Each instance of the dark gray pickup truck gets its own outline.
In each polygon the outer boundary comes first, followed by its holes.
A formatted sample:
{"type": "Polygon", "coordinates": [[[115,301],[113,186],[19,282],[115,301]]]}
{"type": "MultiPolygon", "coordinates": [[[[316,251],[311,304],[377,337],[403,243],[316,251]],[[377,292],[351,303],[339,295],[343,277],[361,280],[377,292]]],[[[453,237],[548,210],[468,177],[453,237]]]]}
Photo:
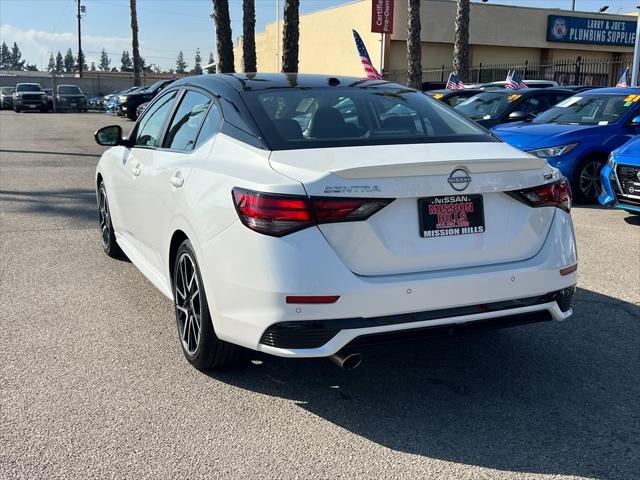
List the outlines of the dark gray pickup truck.
{"type": "Polygon", "coordinates": [[[55,107],[56,111],[71,110],[75,110],[85,112],[87,111],[87,96],[82,92],[78,86],[74,85],[59,85],[57,88],[55,98],[55,107]]]}

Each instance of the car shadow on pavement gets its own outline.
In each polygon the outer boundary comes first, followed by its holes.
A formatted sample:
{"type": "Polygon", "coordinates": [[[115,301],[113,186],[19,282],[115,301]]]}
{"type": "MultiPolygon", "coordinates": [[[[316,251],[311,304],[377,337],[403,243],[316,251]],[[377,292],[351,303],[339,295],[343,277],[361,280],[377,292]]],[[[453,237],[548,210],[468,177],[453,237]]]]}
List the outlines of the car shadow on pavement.
{"type": "MultiPolygon", "coordinates": [[[[461,337],[373,348],[365,351],[363,365],[354,371],[344,371],[325,359],[289,360],[252,352],[241,370],[209,374],[212,378],[243,389],[295,401],[301,408],[366,439],[394,450],[469,465],[534,474],[557,474],[616,479],[638,478],[640,470],[639,443],[640,353],[640,306],[579,288],[572,318],[562,323],[549,322],[461,337]]],[[[284,423],[293,421],[282,417],[284,423]]]]}
{"type": "Polygon", "coordinates": [[[0,190],[0,212],[33,215],[33,221],[42,221],[42,217],[58,217],[62,220],[70,220],[75,228],[79,226],[90,227],[98,225],[98,214],[95,190],[87,189],[50,189],[40,191],[0,190]]]}
{"type": "Polygon", "coordinates": [[[59,152],[51,151],[29,150],[3,149],[0,149],[0,153],[7,153],[30,154],[53,155],[72,156],[89,157],[100,158],[101,154],[92,154],[77,152],[59,152]]]}
{"type": "Polygon", "coordinates": [[[640,214],[629,214],[628,216],[624,218],[625,222],[630,225],[640,226],[640,214]]]}

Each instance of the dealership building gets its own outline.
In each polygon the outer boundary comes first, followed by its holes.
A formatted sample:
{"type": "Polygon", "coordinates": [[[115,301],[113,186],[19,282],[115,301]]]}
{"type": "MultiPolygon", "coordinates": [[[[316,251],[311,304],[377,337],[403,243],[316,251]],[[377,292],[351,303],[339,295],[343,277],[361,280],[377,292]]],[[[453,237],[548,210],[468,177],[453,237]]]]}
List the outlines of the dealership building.
{"type": "MultiPolygon", "coordinates": [[[[577,80],[585,84],[610,84],[626,66],[631,64],[636,29],[637,13],[627,15],[497,5],[489,3],[470,3],[470,80],[496,80],[487,76],[505,76],[507,67],[517,68],[529,78],[556,78],[566,74],[569,82],[574,84],[576,68],[580,73],[577,80]]],[[[378,70],[382,64],[385,77],[398,81],[406,81],[407,57],[407,0],[362,0],[300,16],[299,69],[300,73],[327,73],[362,76],[363,68],[356,50],[352,30],[358,31],[367,47],[373,64],[378,70]],[[393,32],[384,34],[371,32],[386,27],[393,32]]],[[[423,79],[437,81],[448,75],[452,63],[456,2],[452,0],[422,0],[421,5],[421,27],[423,79]]],[[[280,71],[282,24],[267,24],[265,31],[256,34],[258,71],[280,71]]],[[[242,71],[241,37],[235,51],[236,71],[242,71]]]]}

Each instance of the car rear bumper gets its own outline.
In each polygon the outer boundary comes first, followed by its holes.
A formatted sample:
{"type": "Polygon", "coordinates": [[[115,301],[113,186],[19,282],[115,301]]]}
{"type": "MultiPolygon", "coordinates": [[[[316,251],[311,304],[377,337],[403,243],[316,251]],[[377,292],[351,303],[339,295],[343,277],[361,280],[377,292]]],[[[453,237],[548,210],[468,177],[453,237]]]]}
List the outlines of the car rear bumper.
{"type": "Polygon", "coordinates": [[[440,330],[467,328],[473,323],[500,319],[503,324],[548,320],[563,320],[573,313],[568,304],[553,296],[577,284],[576,271],[561,276],[560,269],[578,263],[571,216],[557,209],[546,240],[539,253],[527,260],[486,266],[396,275],[360,276],[348,270],[316,228],[309,228],[279,239],[261,235],[251,231],[238,222],[202,245],[198,256],[216,333],[221,339],[263,352],[286,357],[321,357],[330,355],[348,346],[381,336],[417,336],[440,330]],[[329,304],[287,304],[287,295],[340,295],[339,301],[329,304]],[[231,251],[242,251],[240,256],[224,254],[231,251]]]}

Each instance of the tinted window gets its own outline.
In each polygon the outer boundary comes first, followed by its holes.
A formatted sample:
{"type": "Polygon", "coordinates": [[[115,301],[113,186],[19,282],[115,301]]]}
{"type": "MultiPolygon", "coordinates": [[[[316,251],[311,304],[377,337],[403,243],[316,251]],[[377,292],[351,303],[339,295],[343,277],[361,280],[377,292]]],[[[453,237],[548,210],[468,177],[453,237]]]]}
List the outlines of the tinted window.
{"type": "Polygon", "coordinates": [[[476,95],[474,94],[464,94],[463,93],[459,94],[453,95],[443,101],[447,104],[452,107],[454,107],[458,105],[466,100],[472,96],[476,95]]]}
{"type": "Polygon", "coordinates": [[[6,94],[4,95],[11,94],[14,90],[14,88],[10,87],[3,87],[1,90],[2,94],[6,94]]]}
{"type": "Polygon", "coordinates": [[[533,123],[558,123],[592,125],[598,124],[603,125],[615,123],[627,112],[639,103],[640,97],[626,94],[583,95],[579,94],[568,98],[538,116],[533,123]]]}
{"type": "Polygon", "coordinates": [[[337,146],[470,141],[493,141],[485,131],[439,102],[430,99],[423,94],[412,90],[397,88],[330,88],[265,90],[247,93],[247,102],[272,149],[319,148],[337,146]]]}
{"type": "Polygon", "coordinates": [[[32,84],[21,84],[23,85],[18,85],[16,89],[17,92],[39,92],[42,90],[41,89],[40,85],[32,84]]]}
{"type": "Polygon", "coordinates": [[[134,144],[135,146],[156,147],[167,117],[170,112],[173,105],[173,101],[176,95],[176,91],[171,93],[162,98],[151,107],[144,115],[139,126],[134,144]]]}
{"type": "Polygon", "coordinates": [[[59,94],[80,94],[82,93],[78,86],[58,86],[57,90],[59,94]]]}
{"type": "Polygon", "coordinates": [[[154,93],[161,90],[170,84],[172,82],[168,82],[165,80],[161,80],[156,82],[144,90],[142,91],[150,93],[154,93]]]}
{"type": "Polygon", "coordinates": [[[511,104],[519,99],[523,95],[506,92],[488,92],[479,94],[460,103],[455,108],[466,115],[473,120],[487,120],[501,117],[505,111],[509,108],[511,104]]]}
{"type": "Polygon", "coordinates": [[[164,146],[171,149],[184,151],[193,149],[200,126],[211,102],[210,98],[200,93],[192,91],[187,91],[183,97],[170,125],[164,142],[164,146]]]}
{"type": "Polygon", "coordinates": [[[520,110],[532,115],[536,115],[545,109],[546,109],[546,103],[540,94],[535,96],[531,96],[523,100],[516,110],[520,110]]]}
{"type": "Polygon", "coordinates": [[[212,102],[211,106],[202,126],[195,146],[197,147],[204,143],[219,131],[222,121],[222,117],[219,106],[216,102],[212,102]]]}

